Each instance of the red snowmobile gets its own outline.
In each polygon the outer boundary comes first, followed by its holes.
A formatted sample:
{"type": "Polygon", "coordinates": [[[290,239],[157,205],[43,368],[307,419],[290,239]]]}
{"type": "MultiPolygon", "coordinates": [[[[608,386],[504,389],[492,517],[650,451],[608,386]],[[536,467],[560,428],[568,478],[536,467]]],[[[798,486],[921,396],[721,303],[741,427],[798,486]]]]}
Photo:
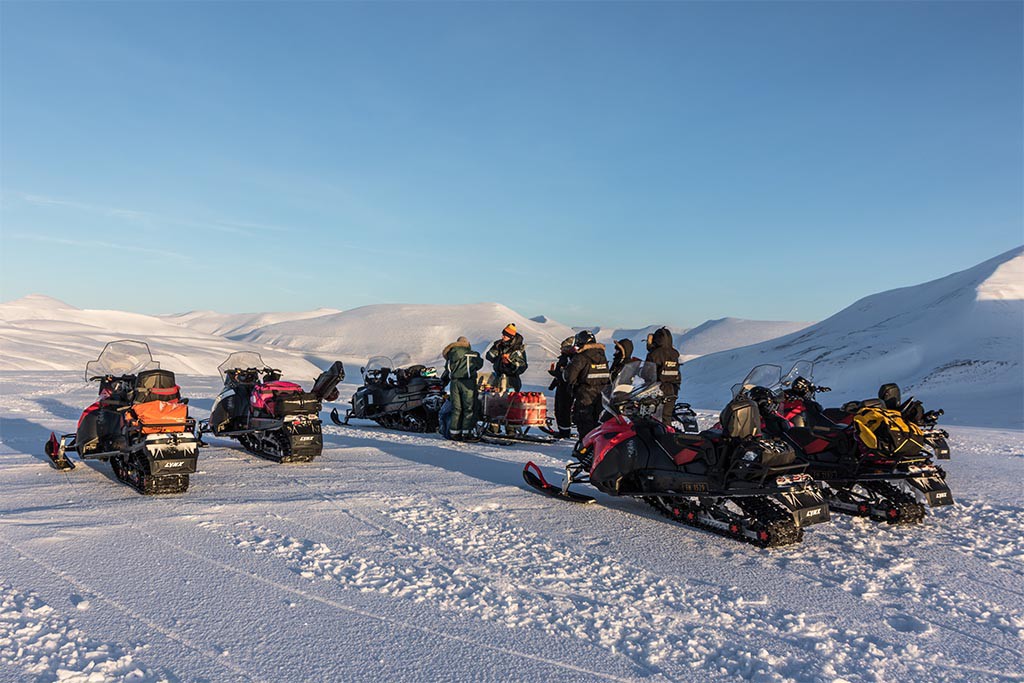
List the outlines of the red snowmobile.
{"type": "Polygon", "coordinates": [[[190,474],[195,473],[200,442],[195,435],[195,422],[188,414],[187,399],[182,399],[173,373],[162,369],[152,357],[148,345],[142,342],[125,340],[107,343],[97,360],[89,362],[86,367],[86,380],[99,382],[99,399],[83,411],[75,433],[58,437],[52,433],[44,449],[57,470],[72,470],[76,466],[67,456],[67,452],[76,452],[81,460],[109,461],[117,478],[143,494],[182,493],[188,489],[190,474]]]}
{"type": "Polygon", "coordinates": [[[625,364],[604,396],[605,409],[613,416],[582,439],[573,451],[574,460],[567,464],[561,487],[548,483],[536,463],[529,462],[522,473],[527,484],[548,496],[588,504],[596,499],[569,489],[573,483],[588,483],[608,495],[640,498],[668,519],[764,547],[782,546],[801,542],[805,526],[830,520],[819,485],[806,473],[807,463],[797,459],[793,448],[782,440],[762,435],[756,405],[744,397],[731,401],[722,412],[722,430],[710,430],[695,434],[683,433],[658,421],[665,400],[654,365],[637,361],[625,364]]]}

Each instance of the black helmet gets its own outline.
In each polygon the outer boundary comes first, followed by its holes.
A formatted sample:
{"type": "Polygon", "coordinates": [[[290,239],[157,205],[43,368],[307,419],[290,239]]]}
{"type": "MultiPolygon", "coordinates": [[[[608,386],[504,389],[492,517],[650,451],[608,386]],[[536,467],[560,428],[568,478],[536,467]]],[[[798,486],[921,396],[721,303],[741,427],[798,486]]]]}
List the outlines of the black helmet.
{"type": "Polygon", "coordinates": [[[791,390],[798,395],[802,397],[810,397],[814,392],[814,385],[808,380],[799,375],[791,384],[791,390]]]}
{"type": "Polygon", "coordinates": [[[577,348],[580,348],[587,344],[594,343],[596,340],[592,332],[588,330],[581,330],[575,335],[574,344],[577,348]]]}
{"type": "Polygon", "coordinates": [[[760,386],[755,386],[748,391],[748,397],[757,404],[762,416],[766,416],[775,412],[778,406],[777,400],[775,394],[770,389],[760,386]]]}

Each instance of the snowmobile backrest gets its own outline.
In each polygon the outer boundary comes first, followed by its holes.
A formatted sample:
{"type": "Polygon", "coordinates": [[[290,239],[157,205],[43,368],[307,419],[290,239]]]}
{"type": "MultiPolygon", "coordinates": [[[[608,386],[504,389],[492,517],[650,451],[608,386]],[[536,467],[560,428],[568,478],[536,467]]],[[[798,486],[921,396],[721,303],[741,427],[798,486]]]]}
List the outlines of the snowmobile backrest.
{"type": "Polygon", "coordinates": [[[749,438],[759,435],[761,419],[757,404],[744,395],[735,398],[725,407],[720,415],[720,423],[726,437],[737,439],[749,438]]]}
{"type": "Polygon", "coordinates": [[[321,399],[324,399],[334,391],[336,387],[345,377],[344,367],[341,361],[335,361],[330,367],[319,375],[310,391],[321,399]]]}
{"type": "Polygon", "coordinates": [[[885,408],[892,410],[899,410],[902,403],[901,392],[899,386],[894,383],[883,384],[879,389],[878,397],[883,403],[885,408]]]}
{"type": "Polygon", "coordinates": [[[180,399],[180,389],[176,383],[174,373],[167,370],[149,370],[137,374],[134,396],[134,403],[142,403],[154,401],[172,401],[180,399]]]}

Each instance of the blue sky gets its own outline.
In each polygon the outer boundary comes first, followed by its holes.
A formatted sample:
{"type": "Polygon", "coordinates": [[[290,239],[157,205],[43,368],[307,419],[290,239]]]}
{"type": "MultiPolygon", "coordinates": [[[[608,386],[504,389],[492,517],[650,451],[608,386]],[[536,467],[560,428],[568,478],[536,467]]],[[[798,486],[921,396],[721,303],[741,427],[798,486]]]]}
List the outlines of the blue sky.
{"type": "Polygon", "coordinates": [[[500,301],[528,315],[545,314],[571,324],[695,324],[712,317],[807,320],[824,318],[865,294],[931,279],[971,265],[1024,242],[1022,3],[326,3],[2,3],[0,7],[0,299],[41,291],[79,306],[164,312],[203,308],[232,311],[346,308],[372,303],[500,301]]]}

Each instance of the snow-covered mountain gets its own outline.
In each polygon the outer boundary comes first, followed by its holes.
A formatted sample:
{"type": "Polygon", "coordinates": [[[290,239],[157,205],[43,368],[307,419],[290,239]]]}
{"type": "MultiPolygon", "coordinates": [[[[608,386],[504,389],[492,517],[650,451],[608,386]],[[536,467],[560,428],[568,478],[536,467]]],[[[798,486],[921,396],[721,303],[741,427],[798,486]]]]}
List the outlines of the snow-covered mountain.
{"type": "MultiPolygon", "coordinates": [[[[771,321],[749,320],[727,317],[721,319],[709,320],[694,328],[683,328],[668,326],[672,332],[675,345],[684,361],[708,354],[753,344],[785,335],[805,328],[812,323],[805,322],[771,321]]],[[[647,337],[663,325],[654,324],[640,329],[614,328],[596,326],[587,328],[577,326],[576,330],[589,329],[594,332],[598,340],[610,348],[615,340],[627,338],[633,342],[636,356],[643,358],[647,337]]]]}
{"type": "Polygon", "coordinates": [[[381,304],[362,307],[338,313],[274,324],[257,329],[241,338],[251,343],[295,350],[324,357],[341,358],[348,364],[358,365],[374,355],[394,356],[406,353],[414,363],[437,363],[445,345],[464,335],[481,352],[500,335],[504,326],[513,321],[525,339],[531,364],[530,377],[542,382],[548,364],[557,354],[561,340],[573,334],[571,328],[545,318],[542,322],[528,318],[497,302],[460,305],[381,304]]]}
{"type": "Polygon", "coordinates": [[[299,354],[284,350],[263,348],[253,344],[235,341],[171,323],[158,317],[122,311],[79,309],[47,296],[31,295],[0,305],[0,370],[83,370],[87,362],[96,358],[106,342],[127,338],[147,342],[154,356],[164,367],[177,373],[215,375],[217,366],[232,352],[248,350],[260,352],[264,360],[283,370],[287,376],[300,380],[311,379],[319,373],[316,367],[299,354]]]}
{"type": "Polygon", "coordinates": [[[339,309],[319,308],[312,311],[294,312],[244,313],[235,314],[210,311],[192,311],[185,313],[161,315],[157,316],[165,321],[207,333],[232,339],[238,339],[258,329],[269,325],[313,318],[325,315],[340,313],[339,309]]]}
{"type": "Polygon", "coordinates": [[[798,359],[815,360],[815,380],[835,389],[822,397],[830,404],[875,395],[880,384],[892,380],[930,406],[946,408],[948,422],[1019,427],[1024,426],[1024,247],[1016,248],[969,269],[920,285],[896,289],[866,297],[820,323],[781,338],[692,360],[683,366],[684,397],[700,406],[722,406],[728,398],[730,385],[741,380],[753,365],[773,362],[787,368],[798,359]]]}

